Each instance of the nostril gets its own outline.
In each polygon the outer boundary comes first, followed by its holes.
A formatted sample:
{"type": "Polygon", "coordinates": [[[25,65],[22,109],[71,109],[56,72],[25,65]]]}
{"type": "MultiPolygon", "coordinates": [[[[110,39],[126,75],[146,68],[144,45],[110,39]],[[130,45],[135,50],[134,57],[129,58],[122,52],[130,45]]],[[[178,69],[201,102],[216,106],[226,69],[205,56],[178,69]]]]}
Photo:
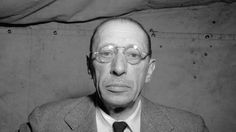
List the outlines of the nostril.
{"type": "Polygon", "coordinates": [[[117,76],[119,76],[119,73],[113,70],[112,72],[111,70],[111,74],[117,76]]]}
{"type": "Polygon", "coordinates": [[[116,64],[112,66],[110,73],[113,75],[118,76],[120,76],[126,73],[126,65],[124,64],[119,63],[121,64],[116,64]]]}
{"type": "Polygon", "coordinates": [[[111,73],[110,71],[111,74],[116,76],[120,76],[126,73],[126,70],[123,68],[119,68],[118,67],[111,69],[111,73]]]}
{"type": "Polygon", "coordinates": [[[118,54],[113,60],[111,64],[111,69],[110,73],[113,75],[118,76],[120,76],[126,73],[127,67],[127,63],[125,58],[122,54],[118,54]]]}

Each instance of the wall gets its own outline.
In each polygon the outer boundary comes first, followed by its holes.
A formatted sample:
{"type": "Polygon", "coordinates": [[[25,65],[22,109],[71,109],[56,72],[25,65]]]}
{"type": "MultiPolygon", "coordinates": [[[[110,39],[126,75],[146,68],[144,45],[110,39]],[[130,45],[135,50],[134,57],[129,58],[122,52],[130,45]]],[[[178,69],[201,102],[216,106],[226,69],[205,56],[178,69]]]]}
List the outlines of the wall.
{"type": "MultiPolygon", "coordinates": [[[[153,101],[191,111],[199,114],[204,117],[206,123],[211,131],[218,132],[225,131],[232,132],[236,131],[236,113],[235,96],[236,92],[235,88],[236,84],[236,25],[236,4],[214,4],[209,6],[205,6],[142,11],[126,15],[136,19],[146,26],[151,36],[153,44],[153,57],[157,59],[157,65],[151,83],[147,84],[143,94],[153,101]]],[[[98,24],[100,20],[79,24],[69,24],[51,23],[36,25],[25,27],[0,27],[0,132],[11,132],[16,130],[21,123],[27,121],[27,116],[35,106],[51,101],[80,96],[88,94],[94,91],[91,79],[87,74],[86,63],[85,56],[88,52],[89,41],[93,28],[98,24]]]]}

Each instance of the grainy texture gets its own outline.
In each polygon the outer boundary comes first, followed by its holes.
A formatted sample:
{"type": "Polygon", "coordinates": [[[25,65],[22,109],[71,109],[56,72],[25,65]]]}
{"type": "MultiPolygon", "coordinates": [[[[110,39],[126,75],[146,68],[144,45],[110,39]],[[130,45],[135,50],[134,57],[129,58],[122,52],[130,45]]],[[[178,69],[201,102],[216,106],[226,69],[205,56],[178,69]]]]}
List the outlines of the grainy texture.
{"type": "Polygon", "coordinates": [[[114,0],[55,0],[30,0],[32,1],[26,0],[1,0],[0,9],[0,23],[20,24],[24,24],[46,22],[52,21],[69,22],[84,22],[103,17],[115,16],[135,11],[139,10],[150,9],[154,9],[173,8],[191,6],[204,5],[218,2],[231,3],[236,1],[236,0],[118,0],[120,1],[114,0]]]}
{"type": "MultiPolygon", "coordinates": [[[[215,132],[221,132],[223,131],[232,132],[236,131],[236,113],[235,96],[236,92],[235,88],[236,84],[236,36],[236,29],[235,25],[236,21],[236,4],[226,4],[220,3],[206,6],[179,8],[156,10],[148,10],[134,13],[127,15],[136,19],[145,25],[152,37],[153,47],[153,57],[157,59],[157,63],[156,70],[152,79],[151,83],[147,85],[143,94],[153,101],[191,111],[200,114],[205,120],[210,131],[215,132]]],[[[85,54],[88,53],[89,41],[93,28],[101,21],[99,20],[81,24],[68,24],[50,23],[19,28],[7,27],[0,27],[0,132],[11,132],[16,130],[22,122],[27,121],[27,116],[35,106],[51,101],[71,97],[81,96],[90,93],[94,91],[92,82],[90,78],[87,74],[85,54]]]]}

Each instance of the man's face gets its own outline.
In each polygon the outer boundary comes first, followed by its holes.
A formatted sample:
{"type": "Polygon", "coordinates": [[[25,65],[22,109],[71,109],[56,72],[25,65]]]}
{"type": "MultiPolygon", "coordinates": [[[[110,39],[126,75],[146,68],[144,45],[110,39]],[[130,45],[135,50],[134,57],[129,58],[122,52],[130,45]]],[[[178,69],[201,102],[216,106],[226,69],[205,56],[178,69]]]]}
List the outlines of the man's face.
{"type": "Polygon", "coordinates": [[[101,63],[95,60],[94,59],[93,64],[95,71],[95,79],[94,79],[97,92],[104,103],[110,106],[119,107],[126,107],[130,104],[135,102],[139,96],[145,82],[148,82],[153,71],[155,67],[154,60],[150,59],[147,57],[139,63],[134,65],[127,62],[124,53],[123,55],[123,50],[130,45],[134,45],[138,47],[142,52],[148,53],[147,43],[147,39],[143,31],[134,24],[126,22],[111,22],[104,25],[99,31],[97,35],[97,39],[93,47],[93,51],[97,51],[103,47],[107,45],[111,45],[115,47],[125,47],[123,48],[119,48],[117,53],[112,61],[107,63],[101,63]]]}

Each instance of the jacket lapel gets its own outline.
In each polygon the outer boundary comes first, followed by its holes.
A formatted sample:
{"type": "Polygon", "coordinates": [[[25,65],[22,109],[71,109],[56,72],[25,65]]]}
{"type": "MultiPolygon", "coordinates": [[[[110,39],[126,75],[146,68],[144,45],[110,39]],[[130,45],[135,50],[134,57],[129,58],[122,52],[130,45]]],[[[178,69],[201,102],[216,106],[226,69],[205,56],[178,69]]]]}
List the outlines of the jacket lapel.
{"type": "Polygon", "coordinates": [[[88,100],[82,101],[77,105],[70,111],[68,113],[65,117],[64,119],[66,123],[70,128],[72,131],[79,132],[85,132],[83,131],[90,132],[96,132],[96,122],[95,118],[96,116],[95,111],[95,107],[93,103],[89,98],[88,100]]]}
{"type": "MultiPolygon", "coordinates": [[[[96,127],[97,129],[96,123],[96,119],[95,106],[92,100],[88,98],[84,100],[79,102],[73,109],[68,112],[64,119],[66,123],[70,128],[72,131],[79,132],[85,132],[83,131],[90,132],[97,132],[96,127]]],[[[162,106],[157,104],[154,104],[148,100],[144,97],[142,97],[141,121],[141,132],[169,132],[173,131],[174,128],[171,123],[164,111],[162,106]]]]}
{"type": "Polygon", "coordinates": [[[166,114],[165,114],[162,106],[157,104],[154,104],[148,100],[144,97],[142,97],[142,101],[141,124],[141,132],[169,132],[173,131],[174,128],[171,123],[166,114]]]}

